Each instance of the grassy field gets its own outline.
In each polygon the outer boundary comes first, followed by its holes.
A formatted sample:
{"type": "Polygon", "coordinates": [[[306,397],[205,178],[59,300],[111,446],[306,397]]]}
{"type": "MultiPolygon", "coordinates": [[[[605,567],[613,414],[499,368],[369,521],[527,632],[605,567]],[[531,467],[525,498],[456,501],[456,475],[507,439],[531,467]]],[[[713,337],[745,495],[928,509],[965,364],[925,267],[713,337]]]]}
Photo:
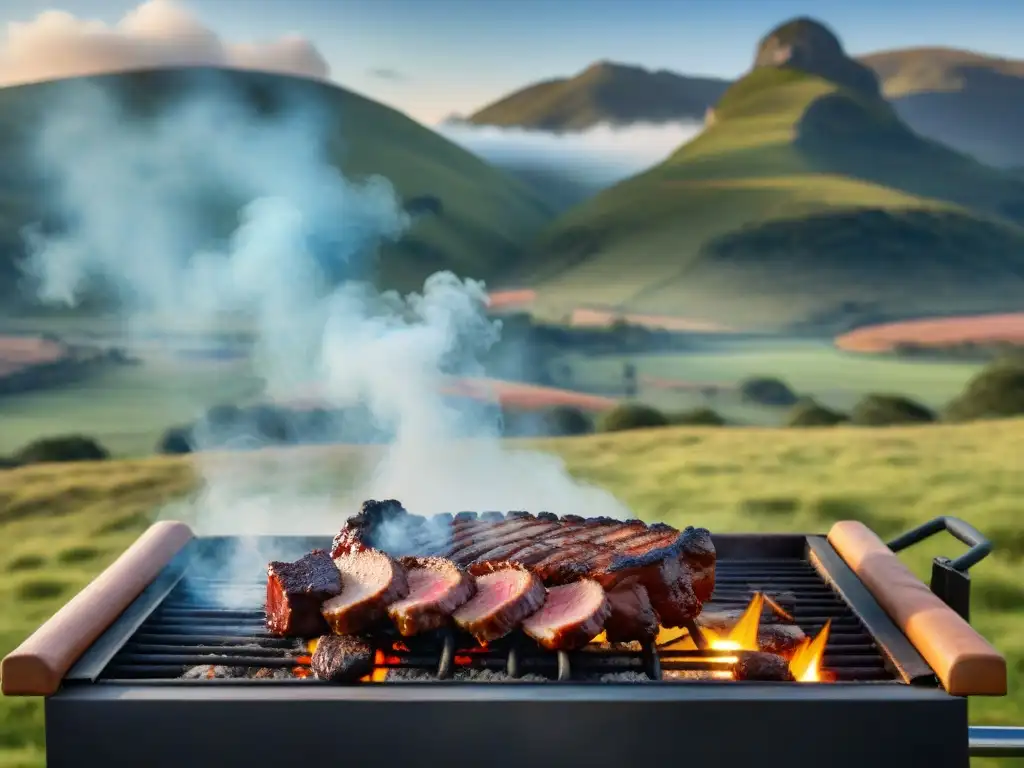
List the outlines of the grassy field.
{"type": "Polygon", "coordinates": [[[662,164],[619,184],[563,214],[546,232],[521,271],[521,280],[538,288],[538,307],[549,314],[592,303],[618,307],[627,312],[699,317],[746,329],[777,328],[835,310],[847,302],[864,303],[881,312],[900,316],[1012,308],[1022,286],[1011,264],[1020,265],[1024,229],[1009,221],[1024,203],[1024,186],[1010,176],[924,141],[910,133],[883,101],[844,93],[834,83],[796,70],[758,69],[732,86],[716,107],[716,121],[662,164]],[[761,228],[774,223],[787,229],[774,248],[766,247],[761,228]],[[717,246],[719,238],[740,233],[747,239],[727,255],[717,246]],[[814,215],[846,217],[813,229],[806,220],[814,215]],[[962,261],[964,251],[972,253],[969,265],[962,261]]]}
{"type": "Polygon", "coordinates": [[[728,386],[753,376],[779,377],[801,394],[810,394],[831,407],[846,409],[866,393],[897,393],[913,397],[933,407],[940,407],[960,392],[966,383],[981,368],[980,363],[938,362],[867,356],[838,350],[826,341],[790,339],[746,341],[730,341],[723,338],[706,344],[693,352],[642,355],[566,355],[551,367],[556,372],[565,364],[571,369],[573,386],[597,392],[621,392],[623,364],[634,363],[641,382],[639,398],[665,408],[681,409],[701,405],[709,405],[734,418],[755,423],[777,423],[785,412],[740,404],[737,398],[726,393],[707,400],[696,391],[672,391],[663,386],[670,380],[686,383],[728,386]],[[662,386],[643,386],[644,378],[662,380],[662,386]]]}
{"type": "MultiPolygon", "coordinates": [[[[973,571],[972,623],[1008,657],[1012,692],[1005,698],[971,701],[973,723],[1024,724],[1024,538],[1020,518],[1024,487],[1019,460],[1024,453],[1024,421],[1015,420],[965,426],[807,431],[742,429],[668,429],[520,444],[560,454],[575,477],[609,488],[646,520],[705,525],[716,531],[826,531],[836,519],[861,519],[885,538],[938,514],[954,514],[968,520],[994,539],[997,551],[973,571]]],[[[171,501],[189,497],[196,484],[190,459],[175,457],[102,464],[28,467],[0,474],[0,646],[0,653],[7,653],[118,554],[171,501]]],[[[39,701],[12,698],[0,700],[0,767],[42,765],[43,719],[39,701]]],[[[304,475],[290,478],[308,487],[344,489],[368,455],[351,449],[305,449],[303,460],[288,463],[304,475]]],[[[961,546],[949,538],[907,553],[907,562],[924,577],[934,554],[953,555],[961,546]]],[[[268,463],[250,476],[270,481],[281,459],[270,454],[222,460],[268,463]]]]}

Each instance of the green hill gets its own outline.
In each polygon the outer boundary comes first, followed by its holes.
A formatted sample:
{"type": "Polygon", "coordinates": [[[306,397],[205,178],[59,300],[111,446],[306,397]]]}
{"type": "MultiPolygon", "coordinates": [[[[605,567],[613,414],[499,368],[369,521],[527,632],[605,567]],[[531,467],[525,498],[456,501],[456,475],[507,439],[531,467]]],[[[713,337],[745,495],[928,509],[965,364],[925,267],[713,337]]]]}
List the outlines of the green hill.
{"type": "Polygon", "coordinates": [[[861,61],[873,69],[882,80],[884,92],[900,115],[915,131],[999,167],[1024,164],[1024,61],[1003,59],[962,50],[943,48],[916,48],[886,51],[862,57],[861,61]]]}
{"type": "Polygon", "coordinates": [[[468,122],[479,125],[491,125],[549,131],[582,131],[600,124],[623,125],[634,123],[659,123],[682,120],[702,120],[707,109],[723,94],[730,83],[722,79],[684,76],[666,71],[653,72],[639,67],[609,62],[597,62],[573,77],[548,80],[528,86],[484,107],[469,117],[468,122]]]}
{"type": "MultiPolygon", "coordinates": [[[[383,252],[379,277],[386,285],[402,289],[421,287],[424,277],[440,268],[450,268],[468,276],[488,278],[520,256],[522,249],[551,218],[550,208],[519,182],[400,113],[354,93],[335,86],[283,76],[213,69],[167,69],[53,82],[0,89],[0,288],[10,288],[16,272],[13,262],[22,252],[21,228],[48,215],[45,192],[26,162],[27,148],[36,119],[50,109],[59,108],[63,97],[84,84],[98,84],[113,93],[132,120],[139,120],[210,84],[235,95],[253,112],[253,119],[287,109],[299,100],[308,99],[330,123],[330,155],[349,177],[358,178],[377,173],[389,179],[402,197],[427,213],[419,217],[401,242],[383,252]]],[[[231,226],[235,220],[231,205],[221,199],[219,206],[227,208],[219,226],[231,226]]],[[[197,178],[197,192],[205,181],[197,178]]]]}
{"type": "Polygon", "coordinates": [[[774,64],[757,66],[722,96],[705,131],[659,166],[610,189],[559,217],[516,277],[539,284],[541,305],[553,312],[573,303],[599,303],[636,311],[706,317],[734,326],[760,328],[815,323],[839,326],[867,318],[1018,307],[1024,280],[1024,186],[1020,180],[914,135],[881,97],[867,69],[846,58],[838,43],[820,42],[829,31],[817,24],[812,35],[789,40],[793,26],[784,25],[761,41],[758,57],[771,50],[774,64]]]}

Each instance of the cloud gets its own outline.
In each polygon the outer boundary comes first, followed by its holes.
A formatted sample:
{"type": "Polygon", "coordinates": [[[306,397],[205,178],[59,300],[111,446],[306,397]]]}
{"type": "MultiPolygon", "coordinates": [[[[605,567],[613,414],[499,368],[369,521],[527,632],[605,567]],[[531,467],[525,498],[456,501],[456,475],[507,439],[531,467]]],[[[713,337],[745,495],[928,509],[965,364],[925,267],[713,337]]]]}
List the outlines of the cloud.
{"type": "Polygon", "coordinates": [[[368,74],[372,77],[378,79],[392,81],[404,81],[408,79],[405,74],[397,70],[389,68],[373,68],[368,71],[368,74]]]}
{"type": "Polygon", "coordinates": [[[0,86],[70,77],[167,66],[219,66],[266,71],[323,79],[329,76],[329,65],[312,43],[299,36],[287,35],[272,41],[253,43],[230,42],[223,39],[188,10],[172,0],[147,0],[132,10],[113,26],[94,20],[80,18],[63,11],[47,10],[28,22],[10,22],[0,40],[0,86]]]}
{"type": "Polygon", "coordinates": [[[457,122],[446,122],[436,128],[441,134],[489,162],[500,167],[522,170],[542,169],[549,172],[559,172],[576,182],[600,187],[611,185],[662,161],[677,149],[697,136],[703,130],[700,123],[639,124],[627,127],[598,126],[584,132],[560,134],[490,126],[478,126],[457,122]]]}

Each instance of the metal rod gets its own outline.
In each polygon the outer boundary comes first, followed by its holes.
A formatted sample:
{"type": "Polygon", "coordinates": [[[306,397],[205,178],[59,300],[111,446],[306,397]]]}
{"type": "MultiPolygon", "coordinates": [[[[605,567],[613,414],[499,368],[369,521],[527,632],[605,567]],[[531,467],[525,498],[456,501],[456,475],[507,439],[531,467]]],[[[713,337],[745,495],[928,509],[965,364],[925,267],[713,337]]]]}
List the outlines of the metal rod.
{"type": "Polygon", "coordinates": [[[1008,727],[970,726],[969,731],[969,752],[972,757],[1024,757],[1024,727],[1008,727]]]}

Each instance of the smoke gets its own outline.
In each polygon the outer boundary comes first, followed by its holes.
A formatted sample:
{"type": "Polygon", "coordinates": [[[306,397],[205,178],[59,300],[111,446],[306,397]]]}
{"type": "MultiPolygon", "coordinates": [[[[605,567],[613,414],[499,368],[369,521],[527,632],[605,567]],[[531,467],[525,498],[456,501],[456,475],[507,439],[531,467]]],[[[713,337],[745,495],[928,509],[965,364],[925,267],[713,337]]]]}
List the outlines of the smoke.
{"type": "Polygon", "coordinates": [[[608,493],[574,482],[556,456],[510,449],[498,439],[499,423],[493,410],[460,407],[441,396],[445,376],[482,376],[480,357],[498,339],[499,327],[486,316],[484,285],[443,271],[428,278],[421,292],[403,297],[352,279],[336,287],[331,276],[363,276],[381,243],[401,237],[407,222],[391,184],[385,179],[348,180],[328,161],[324,148],[333,127],[313,105],[297,101],[277,117],[256,117],[226,90],[207,86],[149,119],[128,118],[109,93],[84,84],[73,97],[63,93],[38,128],[35,156],[64,225],[59,232],[32,232],[27,271],[42,298],[67,305],[77,303],[98,278],[116,287],[131,331],[172,317],[214,334],[225,314],[247,318],[255,331],[254,365],[266,384],[266,396],[282,400],[314,392],[333,407],[365,409],[370,416],[365,430],[393,436],[372,467],[337,493],[312,477],[307,449],[264,452],[246,462],[199,454],[205,485],[189,515],[203,534],[334,533],[364,498],[398,498],[414,513],[429,514],[466,509],[532,509],[591,515],[628,516],[628,510],[608,493]],[[210,238],[195,191],[212,189],[240,202],[237,224],[229,239],[210,238]]]}
{"type": "Polygon", "coordinates": [[[556,133],[490,126],[480,126],[450,120],[436,128],[443,135],[484,159],[500,167],[516,170],[542,170],[547,174],[557,173],[567,180],[598,188],[607,187],[659,163],[681,146],[696,137],[703,130],[700,123],[639,124],[625,127],[598,126],[579,133],[556,133]]]}
{"type": "Polygon", "coordinates": [[[147,0],[126,14],[116,25],[80,18],[66,12],[54,10],[44,11],[30,22],[8,22],[5,36],[0,37],[0,85],[4,85],[167,66],[219,66],[258,70],[323,79],[328,77],[329,69],[325,59],[309,41],[292,34],[273,41],[257,43],[237,43],[225,41],[185,8],[172,0],[147,0]]]}

